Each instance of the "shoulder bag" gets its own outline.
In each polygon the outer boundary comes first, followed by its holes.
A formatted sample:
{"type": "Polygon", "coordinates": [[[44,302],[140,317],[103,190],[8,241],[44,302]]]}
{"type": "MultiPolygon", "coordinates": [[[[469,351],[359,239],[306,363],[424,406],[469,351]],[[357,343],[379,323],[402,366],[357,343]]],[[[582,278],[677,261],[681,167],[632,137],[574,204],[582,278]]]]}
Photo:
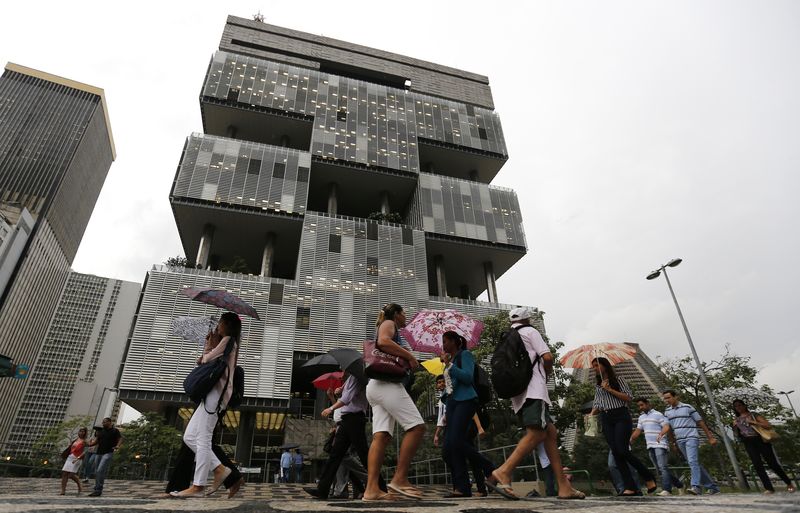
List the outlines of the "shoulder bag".
{"type": "Polygon", "coordinates": [[[232,339],[226,347],[223,355],[210,362],[201,364],[194,368],[186,377],[183,384],[186,394],[196,403],[200,403],[222,377],[227,366],[227,359],[235,344],[232,339]]]}

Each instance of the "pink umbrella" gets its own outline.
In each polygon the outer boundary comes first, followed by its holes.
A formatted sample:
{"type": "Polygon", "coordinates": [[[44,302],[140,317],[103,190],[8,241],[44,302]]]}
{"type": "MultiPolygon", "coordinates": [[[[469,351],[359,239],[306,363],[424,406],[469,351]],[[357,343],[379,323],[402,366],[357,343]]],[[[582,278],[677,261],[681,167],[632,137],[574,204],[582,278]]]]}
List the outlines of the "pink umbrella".
{"type": "Polygon", "coordinates": [[[480,341],[480,336],[484,326],[482,322],[453,309],[441,310],[430,310],[424,309],[417,312],[407,325],[401,330],[401,334],[414,350],[423,352],[442,353],[442,334],[448,331],[454,331],[465,338],[469,349],[475,347],[480,341]]]}
{"type": "Polygon", "coordinates": [[[217,289],[194,287],[189,287],[180,290],[180,293],[194,300],[219,307],[226,310],[261,320],[255,309],[245,301],[233,294],[225,290],[217,289]]]}
{"type": "Polygon", "coordinates": [[[604,357],[613,365],[635,358],[636,353],[636,349],[632,346],[622,343],[598,343],[581,346],[564,354],[560,359],[562,366],[569,368],[590,368],[592,360],[598,357],[604,357]]]}

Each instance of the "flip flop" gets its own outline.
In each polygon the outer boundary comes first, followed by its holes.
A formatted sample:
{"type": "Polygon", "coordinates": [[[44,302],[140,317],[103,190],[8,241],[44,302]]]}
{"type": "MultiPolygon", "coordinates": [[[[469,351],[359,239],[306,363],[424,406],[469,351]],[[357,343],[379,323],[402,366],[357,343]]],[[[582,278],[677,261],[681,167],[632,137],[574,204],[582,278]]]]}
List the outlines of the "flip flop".
{"type": "Polygon", "coordinates": [[[361,501],[364,502],[376,502],[391,501],[396,500],[395,496],[390,492],[387,492],[373,499],[369,499],[365,497],[362,497],[361,501]]]}
{"type": "Polygon", "coordinates": [[[511,500],[520,500],[521,498],[514,493],[511,484],[503,484],[499,482],[492,482],[487,480],[485,483],[487,487],[499,494],[505,498],[511,500]]]}
{"type": "Polygon", "coordinates": [[[584,493],[578,490],[573,489],[569,496],[563,497],[559,496],[558,499],[564,500],[585,499],[585,496],[586,497],[584,493]]]}
{"type": "Polygon", "coordinates": [[[416,488],[412,486],[402,487],[396,486],[392,484],[388,484],[387,487],[390,491],[393,491],[405,497],[415,499],[422,499],[422,492],[416,488]]]}

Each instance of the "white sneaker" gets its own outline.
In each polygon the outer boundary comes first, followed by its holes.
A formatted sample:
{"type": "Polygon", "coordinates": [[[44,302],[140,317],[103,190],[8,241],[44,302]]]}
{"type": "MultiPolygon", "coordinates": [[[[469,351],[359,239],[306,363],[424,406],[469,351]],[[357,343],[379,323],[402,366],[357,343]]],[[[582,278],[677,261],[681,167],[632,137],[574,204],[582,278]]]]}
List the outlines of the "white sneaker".
{"type": "Polygon", "coordinates": [[[657,495],[662,496],[670,496],[672,495],[671,492],[670,492],[666,490],[662,490],[662,491],[657,494],[657,495]]]}

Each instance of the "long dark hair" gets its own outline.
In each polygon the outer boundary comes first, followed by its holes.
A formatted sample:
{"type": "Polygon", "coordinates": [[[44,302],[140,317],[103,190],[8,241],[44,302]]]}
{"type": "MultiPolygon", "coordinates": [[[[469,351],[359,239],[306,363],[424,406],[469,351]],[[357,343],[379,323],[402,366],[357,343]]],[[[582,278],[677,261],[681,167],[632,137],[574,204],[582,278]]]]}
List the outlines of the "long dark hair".
{"type": "Polygon", "coordinates": [[[748,413],[752,414],[749,409],[747,405],[744,401],[740,399],[737,399],[732,402],[731,407],[734,413],[734,415],[738,417],[740,414],[736,411],[736,407],[737,403],[742,405],[748,413]]]}
{"type": "Polygon", "coordinates": [[[403,307],[396,303],[389,303],[384,306],[379,314],[376,322],[376,326],[380,326],[385,320],[394,320],[395,315],[403,311],[403,307]]]}
{"type": "Polygon", "coordinates": [[[240,340],[241,336],[241,321],[238,315],[232,312],[226,312],[220,316],[220,321],[226,325],[228,337],[229,336],[238,344],[240,340]]]}
{"type": "MultiPolygon", "coordinates": [[[[603,357],[597,357],[592,361],[598,363],[603,369],[604,378],[607,379],[611,388],[617,391],[620,391],[620,384],[612,365],[609,360],[603,357]]],[[[600,374],[596,374],[596,384],[600,386],[603,378],[600,374]]]]}

